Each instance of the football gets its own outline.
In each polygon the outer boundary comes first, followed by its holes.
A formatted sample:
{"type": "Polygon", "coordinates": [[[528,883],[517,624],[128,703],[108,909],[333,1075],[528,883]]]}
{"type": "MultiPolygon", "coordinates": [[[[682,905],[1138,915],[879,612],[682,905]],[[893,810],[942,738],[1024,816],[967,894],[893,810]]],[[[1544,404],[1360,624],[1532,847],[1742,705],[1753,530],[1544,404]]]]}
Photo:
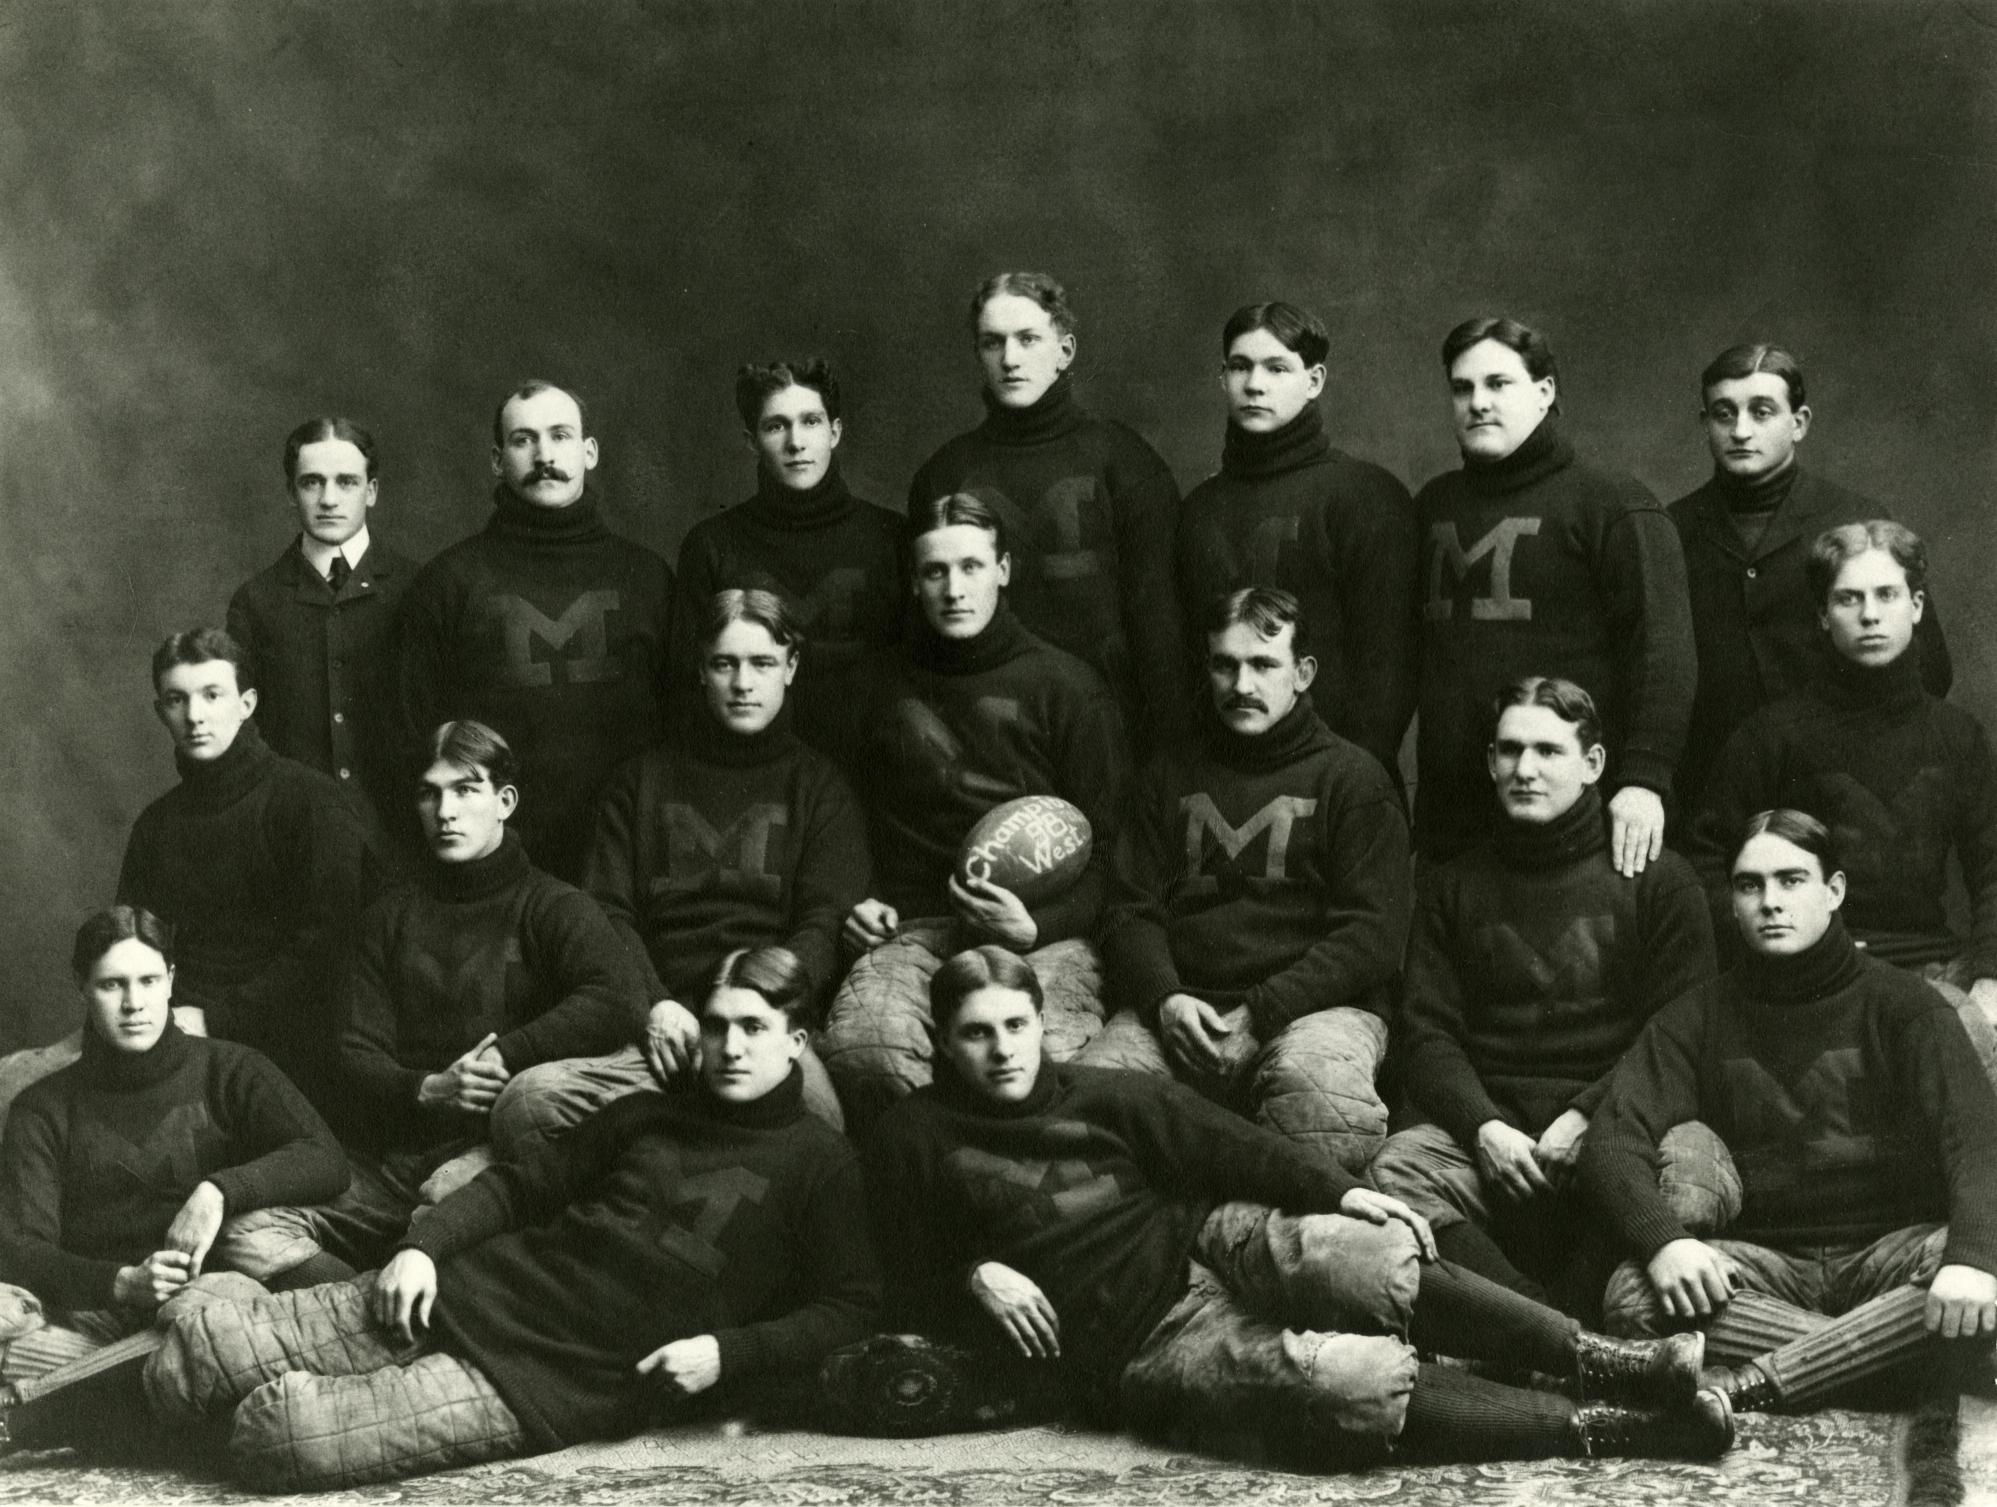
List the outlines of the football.
{"type": "Polygon", "coordinates": [[[1092,827],[1085,815],[1073,804],[1052,795],[1028,795],[996,806],[977,822],[966,837],[957,865],[960,879],[980,878],[1013,892],[1025,905],[1037,905],[1060,895],[1080,878],[1088,863],[1093,845],[1092,827]]]}

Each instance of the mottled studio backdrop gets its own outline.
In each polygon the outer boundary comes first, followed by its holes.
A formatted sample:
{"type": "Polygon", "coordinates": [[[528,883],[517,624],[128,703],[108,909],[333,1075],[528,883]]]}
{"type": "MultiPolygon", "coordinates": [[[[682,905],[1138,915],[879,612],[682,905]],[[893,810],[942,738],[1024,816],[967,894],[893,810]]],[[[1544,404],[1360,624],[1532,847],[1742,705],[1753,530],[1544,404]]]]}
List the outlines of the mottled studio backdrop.
{"type": "Polygon", "coordinates": [[[312,412],[349,413],[382,440],[381,533],[423,555],[484,522],[489,407],[513,379],[536,373],[579,385],[592,400],[612,523],[670,554],[693,518],[745,496],[752,479],[731,407],[731,374],[743,359],[821,351],[848,388],[846,465],[859,490],[896,504],[915,464],[979,413],[962,304],[979,276],[1005,266],[1046,267],[1070,282],[1080,311],[1082,397],[1148,434],[1190,487],[1218,457],[1217,326],[1236,303],[1279,295],[1318,307],[1337,333],[1327,404],[1336,441],[1417,483],[1454,462],[1436,343],[1465,315],[1506,310],[1545,324],[1563,361],[1565,405],[1581,445],[1675,498],[1709,470],[1694,416],[1698,367],[1733,340],[1779,336],[1804,355],[1817,417],[1807,462],[1889,500],[1936,544],[1965,705],[1997,714],[1989,515],[1997,416],[1997,7],[1959,3],[1063,3],[797,3],[0,0],[0,1046],[52,1038],[75,1018],[62,963],[75,921],[109,896],[128,823],[174,777],[165,735],[150,718],[145,656],[166,631],[219,617],[233,585],[276,555],[292,533],[277,458],[283,432],[312,412]]]}

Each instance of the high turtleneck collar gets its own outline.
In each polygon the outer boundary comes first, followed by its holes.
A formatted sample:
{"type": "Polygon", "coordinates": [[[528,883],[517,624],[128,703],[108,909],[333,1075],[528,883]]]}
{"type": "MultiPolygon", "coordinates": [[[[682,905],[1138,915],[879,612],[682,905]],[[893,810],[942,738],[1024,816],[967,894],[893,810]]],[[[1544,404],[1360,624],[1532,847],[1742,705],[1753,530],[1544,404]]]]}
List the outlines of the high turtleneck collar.
{"type": "Polygon", "coordinates": [[[847,488],[835,456],[819,483],[809,489],[801,491],[786,487],[759,465],[757,493],[747,505],[750,516],[765,527],[788,532],[804,532],[836,524],[850,514],[855,504],[847,488]]]}
{"type": "Polygon", "coordinates": [[[1801,953],[1782,957],[1771,957],[1748,951],[1736,967],[1744,990],[1755,999],[1778,1005],[1804,1004],[1820,1000],[1850,985],[1859,975],[1862,960],[1839,915],[1834,914],[1825,935],[1801,953]]]}
{"type": "Polygon", "coordinates": [[[1505,818],[1499,824],[1492,838],[1492,847],[1507,866],[1521,870],[1547,870],[1565,867],[1591,854],[1607,849],[1604,809],[1597,786],[1586,787],[1578,800],[1566,811],[1549,823],[1528,823],[1505,818]]]}
{"type": "Polygon", "coordinates": [[[799,1119],[804,1113],[802,1071],[798,1064],[793,1063],[786,1077],[767,1093],[752,1101],[740,1102],[724,1099],[707,1090],[704,1084],[694,1090],[709,1116],[718,1122],[748,1128],[775,1128],[799,1119]]]}
{"type": "Polygon", "coordinates": [[[480,900],[519,880],[529,871],[529,860],[518,834],[509,827],[503,834],[500,848],[483,857],[463,862],[446,862],[431,855],[427,866],[428,887],[435,896],[448,902],[462,903],[480,900]]]}
{"type": "Polygon", "coordinates": [[[494,514],[488,525],[488,531],[499,537],[544,548],[561,548],[603,538],[608,532],[598,513],[595,492],[586,484],[583,495],[565,508],[548,508],[525,502],[502,484],[493,489],[494,514]]]}
{"type": "Polygon", "coordinates": [[[1269,433],[1252,433],[1229,421],[1226,426],[1220,467],[1227,476],[1246,479],[1274,476],[1322,462],[1331,451],[1319,405],[1311,401],[1288,423],[1269,433]]]}
{"type": "Polygon", "coordinates": [[[1925,694],[1921,673],[1919,645],[1915,640],[1891,663],[1881,666],[1865,666],[1848,659],[1826,643],[1822,648],[1826,666],[1823,682],[1835,699],[1856,707],[1885,709],[1909,707],[1919,703],[1925,694]]]}
{"type": "Polygon", "coordinates": [[[1022,409],[1011,408],[1002,404],[986,388],[981,395],[988,413],[980,432],[988,439],[1001,445],[1028,446],[1050,442],[1072,432],[1086,422],[1087,416],[1074,397],[1070,373],[1062,372],[1034,404],[1022,409]]]}
{"type": "Polygon", "coordinates": [[[728,767],[754,767],[770,763],[796,748],[799,741],[793,727],[793,707],[788,698],[769,725],[754,734],[737,733],[722,725],[707,708],[690,720],[686,745],[704,763],[728,767]]]}
{"type": "Polygon", "coordinates": [[[996,612],[984,630],[969,640],[948,639],[936,633],[918,610],[913,616],[909,642],[912,656],[920,667],[946,675],[972,674],[992,668],[1025,652],[1031,646],[1031,638],[1002,596],[996,612]]]}
{"type": "Polygon", "coordinates": [[[1489,461],[1464,456],[1463,474],[1471,489],[1483,495],[1502,495],[1522,489],[1569,466],[1575,458],[1573,448],[1562,433],[1555,415],[1549,412],[1531,434],[1507,456],[1489,461]]]}
{"type": "Polygon", "coordinates": [[[201,761],[191,759],[176,748],[175,761],[185,791],[203,804],[217,808],[228,806],[249,791],[268,771],[275,757],[264,743],[254,720],[241,723],[229,748],[216,759],[201,761]]]}
{"type": "Polygon", "coordinates": [[[1773,515],[1792,491],[1800,473],[1798,464],[1793,458],[1778,471],[1753,478],[1740,478],[1716,466],[1712,484],[1730,513],[1773,515]]]}
{"type": "Polygon", "coordinates": [[[995,1119],[1008,1120],[1026,1119],[1045,1113],[1052,1106],[1058,1087],[1056,1066],[1043,1052],[1040,1068],[1033,1087],[1025,1099],[1015,1102],[995,1100],[977,1090],[962,1078],[948,1058],[938,1054],[933,1077],[940,1097],[957,1109],[995,1119]]]}
{"type": "Polygon", "coordinates": [[[1208,747],[1221,762],[1243,773],[1258,773],[1284,767],[1311,752],[1328,745],[1331,736],[1307,694],[1303,694],[1279,722],[1260,735],[1244,735],[1228,727],[1207,699],[1202,725],[1208,747]]]}
{"type": "Polygon", "coordinates": [[[179,1069],[192,1049],[190,1039],[169,1019],[161,1035],[151,1048],[142,1053],[125,1053],[101,1038],[93,1024],[86,1024],[83,1033],[81,1059],[84,1073],[93,1085],[117,1091],[139,1090],[161,1082],[179,1069]]]}

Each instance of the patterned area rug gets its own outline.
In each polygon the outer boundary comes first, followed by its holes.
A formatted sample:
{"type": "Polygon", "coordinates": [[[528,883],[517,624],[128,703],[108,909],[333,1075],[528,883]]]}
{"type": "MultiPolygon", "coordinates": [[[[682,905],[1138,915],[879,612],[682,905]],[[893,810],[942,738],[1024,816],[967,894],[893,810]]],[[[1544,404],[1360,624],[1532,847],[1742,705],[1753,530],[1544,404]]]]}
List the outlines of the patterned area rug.
{"type": "MultiPolygon", "coordinates": [[[[1175,1453],[1116,1436],[1061,1425],[908,1442],[694,1426],[655,1431],[626,1441],[316,1498],[324,1503],[602,1503],[771,1504],[775,1507],[834,1507],[878,1502],[963,1507],[1009,1504],[1212,1507],[1241,1502],[1291,1507],[1307,1504],[1420,1504],[1424,1507],[1553,1507],[1666,1503],[1737,1504],[1892,1504],[1906,1501],[1901,1458],[1908,1421],[1898,1415],[1837,1411],[1801,1418],[1745,1416],[1736,1450],[1716,1466],[1634,1461],[1575,1461],[1377,1470],[1361,1474],[1312,1476],[1265,1470],[1175,1453]]],[[[0,1503],[244,1503],[258,1500],[210,1476],[78,1464],[66,1453],[46,1453],[0,1459],[0,1503]]],[[[1960,1456],[1968,1504],[1997,1504],[1997,1404],[1964,1399],[1960,1456]]]]}

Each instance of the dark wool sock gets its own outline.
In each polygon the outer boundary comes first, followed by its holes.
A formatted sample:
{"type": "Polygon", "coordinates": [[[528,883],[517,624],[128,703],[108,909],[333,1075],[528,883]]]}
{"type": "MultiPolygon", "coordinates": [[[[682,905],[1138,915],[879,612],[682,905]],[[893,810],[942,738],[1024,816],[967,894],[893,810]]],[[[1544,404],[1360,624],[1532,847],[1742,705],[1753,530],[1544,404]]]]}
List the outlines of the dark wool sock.
{"type": "Polygon", "coordinates": [[[330,1253],[321,1251],[293,1267],[266,1280],[265,1285],[269,1291],[276,1293],[348,1280],[358,1274],[347,1262],[330,1253]]]}
{"type": "Polygon", "coordinates": [[[1412,1310],[1409,1339],[1419,1350],[1528,1368],[1558,1376],[1573,1374],[1573,1339],[1579,1328],[1572,1319],[1443,1259],[1420,1267],[1420,1288],[1412,1310]]]}
{"type": "Polygon", "coordinates": [[[1434,1231],[1437,1247],[1442,1257],[1456,1266],[1542,1304],[1548,1301],[1543,1287],[1514,1267],[1495,1240],[1481,1227],[1468,1220],[1462,1220],[1434,1231]]]}
{"type": "Polygon", "coordinates": [[[1574,1403],[1559,1394],[1507,1386],[1449,1367],[1421,1364],[1395,1451],[1404,1462],[1460,1462],[1542,1458],[1575,1452],[1572,1433],[1574,1403]]]}

